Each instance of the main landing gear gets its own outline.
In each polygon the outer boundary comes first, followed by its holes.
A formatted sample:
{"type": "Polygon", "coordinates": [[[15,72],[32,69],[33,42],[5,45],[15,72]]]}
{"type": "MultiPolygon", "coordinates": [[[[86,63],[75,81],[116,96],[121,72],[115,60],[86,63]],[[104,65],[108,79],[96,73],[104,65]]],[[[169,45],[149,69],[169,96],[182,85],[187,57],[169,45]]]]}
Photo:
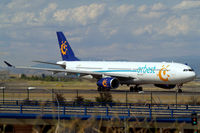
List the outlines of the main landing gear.
{"type": "Polygon", "coordinates": [[[182,88],[183,84],[179,84],[181,85],[177,85],[177,91],[176,89],[177,93],[182,93],[183,92],[181,88],[182,88]]]}
{"type": "Polygon", "coordinates": [[[100,91],[109,91],[111,90],[103,87],[99,87],[99,85],[97,89],[100,93],[100,91]]]}
{"type": "Polygon", "coordinates": [[[139,85],[135,85],[135,87],[131,86],[130,88],[130,92],[139,92],[143,90],[143,88],[138,86],[139,85]]]}

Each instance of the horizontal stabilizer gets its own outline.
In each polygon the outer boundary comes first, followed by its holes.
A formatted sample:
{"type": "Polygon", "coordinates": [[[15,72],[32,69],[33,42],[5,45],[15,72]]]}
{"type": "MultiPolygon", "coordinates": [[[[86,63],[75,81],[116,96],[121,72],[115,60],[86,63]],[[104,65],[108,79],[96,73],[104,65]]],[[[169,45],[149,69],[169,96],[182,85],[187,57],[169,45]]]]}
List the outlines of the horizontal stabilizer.
{"type": "Polygon", "coordinates": [[[15,67],[6,61],[3,62],[9,67],[15,67]]]}

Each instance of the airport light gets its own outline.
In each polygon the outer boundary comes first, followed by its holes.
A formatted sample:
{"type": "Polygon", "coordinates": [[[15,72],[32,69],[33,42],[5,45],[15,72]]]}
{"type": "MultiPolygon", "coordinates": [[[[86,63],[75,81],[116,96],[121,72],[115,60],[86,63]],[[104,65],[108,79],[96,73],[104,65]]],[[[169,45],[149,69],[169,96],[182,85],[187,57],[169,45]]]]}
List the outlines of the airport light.
{"type": "Polygon", "coordinates": [[[57,132],[59,132],[60,122],[60,106],[59,102],[57,98],[57,96],[54,91],[51,91],[47,89],[43,88],[41,88],[51,93],[52,95],[52,92],[55,96],[57,102],[58,108],[58,125],[57,132]]]}
{"type": "Polygon", "coordinates": [[[191,114],[191,117],[192,125],[197,125],[198,121],[197,116],[197,112],[196,114],[195,112],[191,114]]]}
{"type": "Polygon", "coordinates": [[[30,96],[29,95],[29,90],[36,89],[36,87],[28,87],[27,90],[27,100],[29,101],[30,96]]]}
{"type": "MultiPolygon", "coordinates": [[[[53,96],[53,94],[56,95],[55,97],[56,99],[58,112],[57,117],[58,115],[58,125],[57,132],[59,132],[60,120],[60,106],[59,101],[58,101],[56,93],[53,91],[53,88],[51,92],[49,89],[42,88],[42,89],[47,91],[51,93],[52,95],[53,96]]],[[[27,87],[29,88],[26,90],[30,90],[37,89],[39,88],[33,87],[27,87]]],[[[28,92],[28,97],[29,95],[29,91],[26,92],[28,92]]],[[[53,100],[52,99],[52,101],[53,101],[53,100]]],[[[53,97],[52,97],[52,98],[53,98],[53,97]]]]}
{"type": "Polygon", "coordinates": [[[4,92],[6,88],[7,87],[0,87],[0,88],[2,91],[3,103],[4,105],[4,101],[5,97],[4,92]]]}

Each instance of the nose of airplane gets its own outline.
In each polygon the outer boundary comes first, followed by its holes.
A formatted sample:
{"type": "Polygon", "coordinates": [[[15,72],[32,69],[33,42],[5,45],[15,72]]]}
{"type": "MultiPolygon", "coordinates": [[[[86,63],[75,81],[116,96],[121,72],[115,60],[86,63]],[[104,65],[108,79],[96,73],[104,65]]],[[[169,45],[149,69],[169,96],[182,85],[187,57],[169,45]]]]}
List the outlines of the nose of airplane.
{"type": "Polygon", "coordinates": [[[188,76],[188,77],[190,80],[194,80],[196,77],[196,73],[195,72],[191,72],[188,76]]]}
{"type": "Polygon", "coordinates": [[[197,76],[195,72],[193,72],[193,78],[197,78],[195,77],[197,76]]]}

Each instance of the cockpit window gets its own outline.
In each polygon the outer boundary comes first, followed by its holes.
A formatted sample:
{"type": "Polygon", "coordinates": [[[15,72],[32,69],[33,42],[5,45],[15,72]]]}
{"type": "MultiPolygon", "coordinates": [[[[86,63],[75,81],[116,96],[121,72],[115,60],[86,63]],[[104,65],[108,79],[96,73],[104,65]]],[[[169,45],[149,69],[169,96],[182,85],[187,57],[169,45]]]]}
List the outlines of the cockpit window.
{"type": "Polygon", "coordinates": [[[192,69],[185,69],[182,71],[195,71],[192,69]]]}

